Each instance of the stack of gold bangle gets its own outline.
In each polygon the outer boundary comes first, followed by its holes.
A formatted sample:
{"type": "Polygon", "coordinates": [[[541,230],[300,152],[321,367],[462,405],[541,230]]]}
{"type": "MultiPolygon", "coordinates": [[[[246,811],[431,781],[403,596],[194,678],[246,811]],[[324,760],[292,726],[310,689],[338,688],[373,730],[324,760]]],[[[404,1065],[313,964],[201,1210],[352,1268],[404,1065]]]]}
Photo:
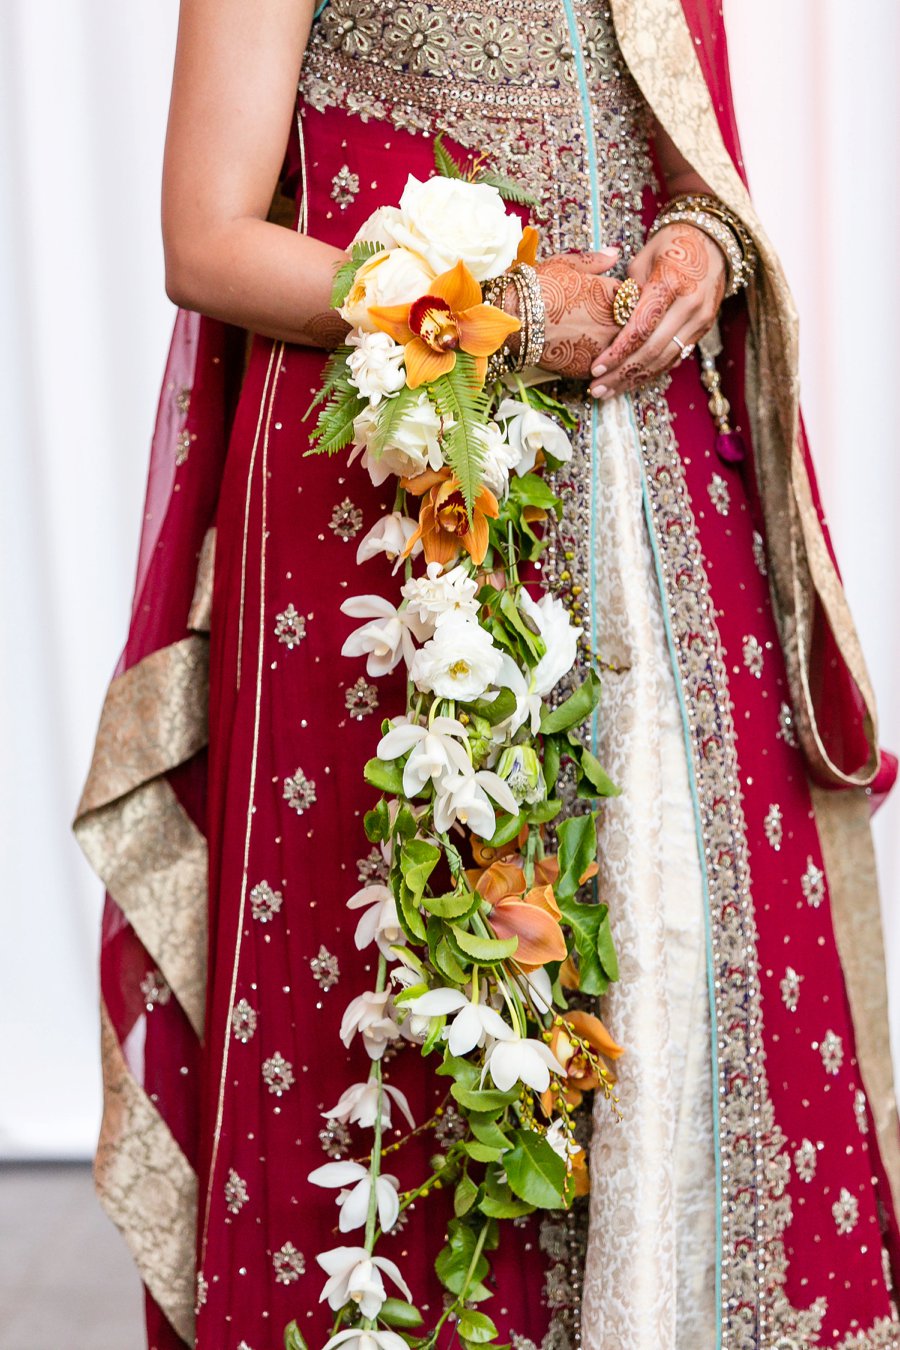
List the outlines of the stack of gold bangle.
{"type": "Polygon", "coordinates": [[[545,344],[545,307],[537,273],[533,267],[524,263],[516,263],[510,271],[485,283],[483,287],[484,301],[501,307],[508,284],[515,286],[520,324],[518,353],[514,358],[505,345],[488,359],[487,380],[494,380],[511,371],[519,371],[539,364],[545,344]]]}
{"type": "Polygon", "coordinates": [[[676,197],[663,207],[649,233],[651,238],[667,225],[682,222],[693,224],[716,242],[725,256],[728,270],[726,297],[732,296],[748,284],[756,269],[758,257],[752,238],[741,220],[713,195],[685,194],[676,197]]]}

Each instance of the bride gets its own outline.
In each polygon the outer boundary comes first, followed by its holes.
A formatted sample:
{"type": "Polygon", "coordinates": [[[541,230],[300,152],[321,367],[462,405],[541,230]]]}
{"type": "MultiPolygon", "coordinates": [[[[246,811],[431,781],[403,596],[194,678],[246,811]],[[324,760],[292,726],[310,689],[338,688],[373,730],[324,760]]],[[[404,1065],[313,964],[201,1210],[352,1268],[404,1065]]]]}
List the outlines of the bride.
{"type": "MultiPolygon", "coordinates": [[[[346,1005],[372,986],[373,948],[359,950],[349,898],[383,892],[386,860],[362,828],[374,794],[361,777],[385,719],[405,711],[403,665],[376,681],[343,647],[358,625],[340,607],[356,590],[391,597],[393,491],[345,458],[309,457],[308,406],[347,324],[330,305],[335,271],[366,218],[433,172],[435,136],[460,165],[485,164],[532,195],[540,260],[495,289],[494,302],[522,322],[500,355],[507,370],[528,354],[572,416],[571,455],[553,472],[563,518],[550,524],[532,591],[558,600],[583,633],[576,666],[603,679],[595,752],[621,791],[599,813],[597,895],[608,906],[619,971],[597,1008],[614,1043],[617,1108],[595,1093],[589,1195],[568,1210],[504,1224],[483,1309],[517,1350],[698,1350],[822,1346],[858,1350],[898,1345],[900,1149],[887,1043],[883,962],[868,814],[894,775],[878,748],[874,699],[821,516],[797,405],[797,321],[784,276],[746,193],[732,108],[722,16],[714,0],[322,0],[183,0],[163,187],[167,287],[179,310],[156,426],[131,630],[105,706],[76,832],[108,889],[102,948],[105,1113],[95,1172],[101,1198],[132,1249],[147,1292],[147,1343],[156,1350],[322,1349],[333,1331],[334,1290],[359,1258],[360,1232],[338,1235],[333,1193],[309,1178],[330,1162],[363,1160],[366,1102],[348,1090],[368,1063],[360,1036],[340,1036],[346,1005]]],[[[397,1173],[404,1212],[378,1249],[414,1296],[426,1338],[444,1310],[434,1263],[455,1213],[447,1190],[408,1194],[460,1129],[426,1060],[410,1045],[395,1054],[384,1110],[386,1160],[397,1173]]],[[[560,435],[559,423],[540,415],[538,440],[560,435]]],[[[397,1344],[379,1322],[367,1345],[397,1344]]]]}

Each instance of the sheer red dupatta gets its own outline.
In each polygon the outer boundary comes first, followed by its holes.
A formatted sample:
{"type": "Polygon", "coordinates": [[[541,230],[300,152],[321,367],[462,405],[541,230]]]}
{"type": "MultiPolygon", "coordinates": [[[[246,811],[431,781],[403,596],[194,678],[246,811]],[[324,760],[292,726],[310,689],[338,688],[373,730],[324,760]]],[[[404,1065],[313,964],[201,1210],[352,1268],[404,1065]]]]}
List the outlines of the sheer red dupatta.
{"type": "MultiPolygon", "coordinates": [[[[843,658],[819,601],[814,614],[810,661],[810,682],[820,735],[831,760],[849,774],[863,768],[869,756],[865,704],[843,658]]],[[[748,184],[734,108],[723,7],[717,0],[680,0],[726,148],[744,184],[748,184]]],[[[728,394],[745,427],[748,420],[743,395],[747,325],[744,305],[727,306],[722,325],[727,360],[734,365],[728,394]]],[[[825,518],[805,429],[801,416],[800,441],[815,510],[834,569],[839,570],[825,518]]],[[[869,790],[874,808],[881,804],[896,781],[898,766],[896,756],[882,749],[878,774],[869,790]]]]}

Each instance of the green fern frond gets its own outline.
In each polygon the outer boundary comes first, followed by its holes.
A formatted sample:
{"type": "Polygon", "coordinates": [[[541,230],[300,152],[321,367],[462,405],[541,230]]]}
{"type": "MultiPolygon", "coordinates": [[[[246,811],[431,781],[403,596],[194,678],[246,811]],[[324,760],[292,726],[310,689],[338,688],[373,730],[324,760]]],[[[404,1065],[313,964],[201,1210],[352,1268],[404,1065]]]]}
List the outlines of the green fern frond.
{"type": "Polygon", "coordinates": [[[512,180],[506,178],[490,170],[484,170],[477,175],[476,182],[494,187],[504,200],[534,208],[538,205],[538,199],[534,194],[512,180]]]}
{"type": "Polygon", "coordinates": [[[339,309],[345,302],[357,272],[364,261],[375,254],[385,250],[382,244],[369,241],[357,241],[351,246],[350,257],[340,264],[335,273],[331,297],[331,308],[339,309]]]}
{"type": "Polygon", "coordinates": [[[340,344],[329,356],[323,369],[322,376],[322,384],[303,416],[303,420],[307,419],[315,408],[324,403],[336,389],[349,389],[347,369],[345,363],[352,349],[348,344],[340,344]]]}
{"type": "Polygon", "coordinates": [[[439,377],[430,386],[432,396],[442,416],[452,417],[454,422],[445,436],[445,458],[459,483],[471,522],[474,503],[482,486],[485,451],[485,444],[477,429],[486,423],[490,396],[476,380],[473,357],[458,351],[454,369],[439,377]]]}
{"type": "Polygon", "coordinates": [[[320,412],[316,426],[310,436],[311,443],[305,455],[322,453],[333,454],[344,448],[353,438],[353,428],[355,419],[366,405],[354,387],[347,384],[333,390],[320,412]]]}
{"type": "Polygon", "coordinates": [[[456,161],[444,145],[443,138],[444,133],[440,131],[434,139],[433,148],[436,169],[440,175],[450,178],[459,179],[463,177],[463,173],[456,161]]]}
{"type": "Polygon", "coordinates": [[[383,400],[379,406],[377,423],[372,445],[376,455],[389,448],[392,437],[408,410],[417,404],[421,390],[404,386],[395,395],[383,400]]]}

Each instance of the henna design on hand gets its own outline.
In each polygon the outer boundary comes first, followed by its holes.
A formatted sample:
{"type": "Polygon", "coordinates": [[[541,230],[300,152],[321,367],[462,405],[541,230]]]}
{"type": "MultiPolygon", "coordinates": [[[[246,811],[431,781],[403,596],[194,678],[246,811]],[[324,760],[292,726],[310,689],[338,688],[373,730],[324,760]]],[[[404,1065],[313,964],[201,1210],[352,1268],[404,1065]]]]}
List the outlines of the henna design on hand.
{"type": "Polygon", "coordinates": [[[543,368],[553,371],[565,378],[585,379],[589,376],[591,364],[603,347],[602,340],[589,338],[586,334],[578,338],[561,338],[545,344],[541,364],[543,368]]]}
{"type": "Polygon", "coordinates": [[[326,350],[333,350],[341,344],[350,330],[350,325],[345,322],[336,311],[331,310],[312,316],[304,326],[304,335],[308,340],[308,345],[326,350]]]}
{"type": "Polygon", "coordinates": [[[567,378],[585,378],[589,376],[591,363],[617,332],[612,315],[612,301],[617,284],[609,278],[582,270],[558,258],[553,258],[536,267],[545,306],[547,335],[541,365],[567,378]]]}

